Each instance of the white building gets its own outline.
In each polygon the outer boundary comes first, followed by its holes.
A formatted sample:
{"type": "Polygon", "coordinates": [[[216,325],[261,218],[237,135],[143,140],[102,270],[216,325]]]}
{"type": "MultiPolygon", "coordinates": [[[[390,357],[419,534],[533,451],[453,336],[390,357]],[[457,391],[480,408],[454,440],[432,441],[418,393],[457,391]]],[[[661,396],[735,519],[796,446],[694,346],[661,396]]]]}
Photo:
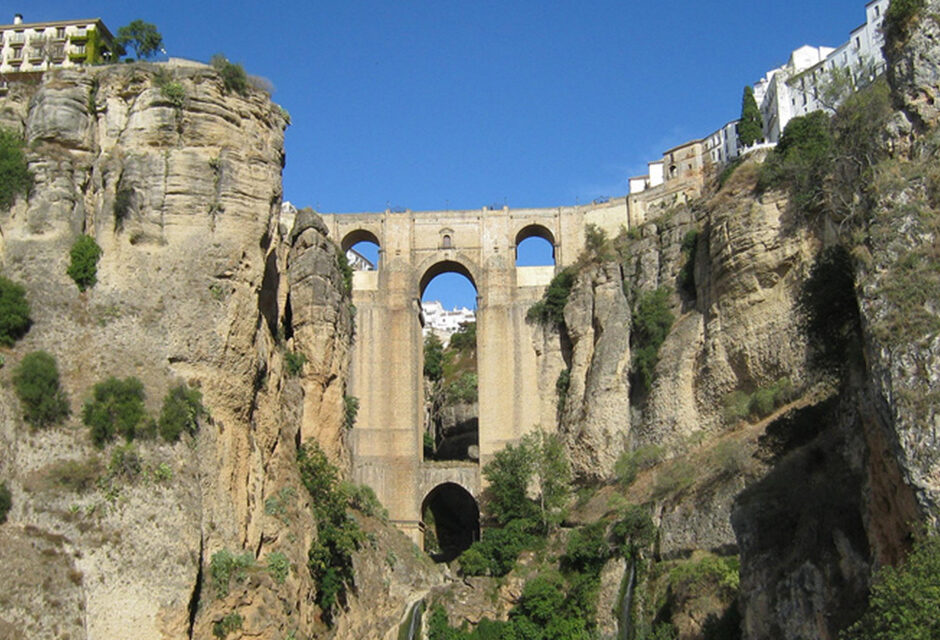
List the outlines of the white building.
{"type": "Polygon", "coordinates": [[[737,158],[739,154],[738,127],[739,120],[735,120],[726,124],[722,127],[708,136],[704,140],[705,164],[723,166],[737,158]]]}
{"type": "Polygon", "coordinates": [[[850,32],[850,39],[837,48],[804,46],[793,51],[786,65],[768,72],[754,86],[754,93],[763,117],[765,140],[776,143],[790,119],[819,110],[831,111],[837,104],[830,104],[821,88],[829,83],[834,69],[840,69],[850,73],[853,88],[862,88],[884,71],[885,63],[882,52],[884,40],[881,28],[890,0],[870,0],[866,5],[866,22],[850,32]]]}
{"type": "Polygon", "coordinates": [[[444,309],[442,303],[438,301],[422,302],[422,312],[424,319],[423,335],[426,337],[433,332],[446,345],[453,334],[464,324],[475,322],[475,311],[464,307],[448,310],[444,309]]]}
{"type": "Polygon", "coordinates": [[[108,61],[114,56],[114,38],[100,18],[48,22],[24,23],[22,15],[16,14],[12,24],[0,25],[0,74],[33,73],[58,68],[71,68],[108,61]]]}

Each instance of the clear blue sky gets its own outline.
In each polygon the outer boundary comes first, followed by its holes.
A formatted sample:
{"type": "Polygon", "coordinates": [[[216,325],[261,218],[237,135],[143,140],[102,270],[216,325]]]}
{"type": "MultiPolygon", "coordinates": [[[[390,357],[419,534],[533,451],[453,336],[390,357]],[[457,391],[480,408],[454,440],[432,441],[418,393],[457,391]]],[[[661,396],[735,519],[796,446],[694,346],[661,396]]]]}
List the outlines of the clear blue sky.
{"type": "Polygon", "coordinates": [[[319,0],[315,2],[187,0],[114,1],[14,0],[0,20],[7,23],[18,10],[28,21],[100,16],[113,31],[137,17],[157,25],[170,55],[206,60],[219,51],[275,85],[274,99],[290,112],[293,122],[286,135],[285,199],[326,212],[381,211],[388,205],[413,209],[472,208],[505,203],[512,207],[565,205],[626,193],[626,177],[644,173],[646,163],[676,144],[705,135],[739,115],[742,87],[785,62],[791,50],[804,44],[838,46],[864,18],[864,0],[758,0],[642,2],[629,1],[475,0],[319,0]]]}

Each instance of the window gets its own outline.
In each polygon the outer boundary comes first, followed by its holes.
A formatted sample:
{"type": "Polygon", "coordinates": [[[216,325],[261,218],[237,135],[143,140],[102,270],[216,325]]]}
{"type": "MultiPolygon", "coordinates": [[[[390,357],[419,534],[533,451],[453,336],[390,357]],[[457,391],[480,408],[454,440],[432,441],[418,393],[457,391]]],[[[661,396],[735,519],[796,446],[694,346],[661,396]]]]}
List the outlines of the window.
{"type": "Polygon", "coordinates": [[[56,38],[61,39],[65,37],[65,28],[63,27],[57,27],[56,30],[56,38]]]}
{"type": "Polygon", "coordinates": [[[855,45],[856,49],[860,48],[860,37],[856,37],[855,40],[855,45]]]}
{"type": "Polygon", "coordinates": [[[874,9],[875,16],[876,18],[880,17],[880,8],[879,6],[875,6],[874,9]]]}
{"type": "Polygon", "coordinates": [[[442,238],[442,248],[447,249],[452,249],[452,240],[450,234],[445,234],[442,238]]]}

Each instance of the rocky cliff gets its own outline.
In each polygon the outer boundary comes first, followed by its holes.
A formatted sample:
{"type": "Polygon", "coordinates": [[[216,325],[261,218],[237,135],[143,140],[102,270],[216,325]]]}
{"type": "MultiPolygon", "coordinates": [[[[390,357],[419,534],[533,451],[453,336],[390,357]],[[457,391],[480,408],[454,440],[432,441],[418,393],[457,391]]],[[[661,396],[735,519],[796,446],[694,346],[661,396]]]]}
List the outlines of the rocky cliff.
{"type": "MultiPolygon", "coordinates": [[[[300,214],[291,229],[279,221],[285,114],[261,92],[232,93],[211,68],[137,64],[48,74],[37,84],[15,84],[0,105],[0,124],[24,135],[35,186],[31,195],[0,215],[0,263],[4,275],[26,287],[33,323],[27,335],[4,354],[0,400],[0,475],[13,493],[13,507],[3,531],[5,597],[0,621],[5,637],[209,637],[224,616],[240,615],[244,634],[278,639],[322,628],[305,557],[317,530],[294,463],[299,441],[315,437],[338,465],[345,465],[343,402],[352,328],[351,311],[335,248],[315,214],[300,214]],[[110,376],[139,378],[144,385],[148,410],[156,416],[166,389],[183,381],[200,392],[208,412],[196,436],[174,445],[142,440],[136,446],[137,470],[117,477],[110,458],[118,444],[96,450],[81,422],[82,406],[94,384],[110,376]],[[24,423],[9,379],[21,357],[40,348],[56,357],[72,413],[63,426],[34,431],[24,423]],[[70,247],[80,234],[91,235],[102,249],[95,286],[82,293],[66,273],[70,247]],[[220,598],[210,567],[212,556],[224,550],[252,558],[247,578],[220,598]],[[264,567],[274,553],[284,554],[291,564],[286,578],[277,580],[264,567]],[[292,375],[284,362],[289,353],[301,363],[303,376],[292,375]]],[[[388,598],[395,626],[411,592],[388,598]]],[[[402,551],[405,566],[415,557],[402,551]]]]}

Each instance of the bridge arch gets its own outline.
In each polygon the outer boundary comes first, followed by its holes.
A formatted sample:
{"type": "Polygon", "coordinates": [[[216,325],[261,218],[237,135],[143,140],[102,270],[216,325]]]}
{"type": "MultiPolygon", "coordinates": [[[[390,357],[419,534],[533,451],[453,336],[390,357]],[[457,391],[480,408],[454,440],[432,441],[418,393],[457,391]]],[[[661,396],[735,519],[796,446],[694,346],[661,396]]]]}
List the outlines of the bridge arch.
{"type": "Polygon", "coordinates": [[[422,298],[428,285],[437,276],[446,273],[457,273],[467,278],[479,294],[480,290],[479,281],[479,268],[471,261],[462,256],[445,257],[435,256],[426,260],[418,267],[417,272],[421,274],[418,283],[418,299],[422,298]]]}
{"type": "Polygon", "coordinates": [[[444,482],[431,489],[423,499],[420,511],[425,527],[426,542],[431,539],[436,540],[437,551],[433,554],[436,560],[447,562],[457,557],[473,543],[480,539],[480,511],[476,500],[469,490],[457,482],[444,482]]]}
{"type": "Polygon", "coordinates": [[[355,228],[344,235],[341,242],[342,251],[347,251],[356,244],[363,242],[371,242],[381,247],[382,244],[377,236],[370,230],[363,228],[355,228]]]}
{"type": "Polygon", "coordinates": [[[534,239],[543,241],[551,246],[551,265],[555,264],[557,260],[556,255],[557,246],[555,237],[551,230],[544,225],[532,223],[521,228],[515,235],[515,257],[518,265],[520,245],[528,241],[534,239]]]}

